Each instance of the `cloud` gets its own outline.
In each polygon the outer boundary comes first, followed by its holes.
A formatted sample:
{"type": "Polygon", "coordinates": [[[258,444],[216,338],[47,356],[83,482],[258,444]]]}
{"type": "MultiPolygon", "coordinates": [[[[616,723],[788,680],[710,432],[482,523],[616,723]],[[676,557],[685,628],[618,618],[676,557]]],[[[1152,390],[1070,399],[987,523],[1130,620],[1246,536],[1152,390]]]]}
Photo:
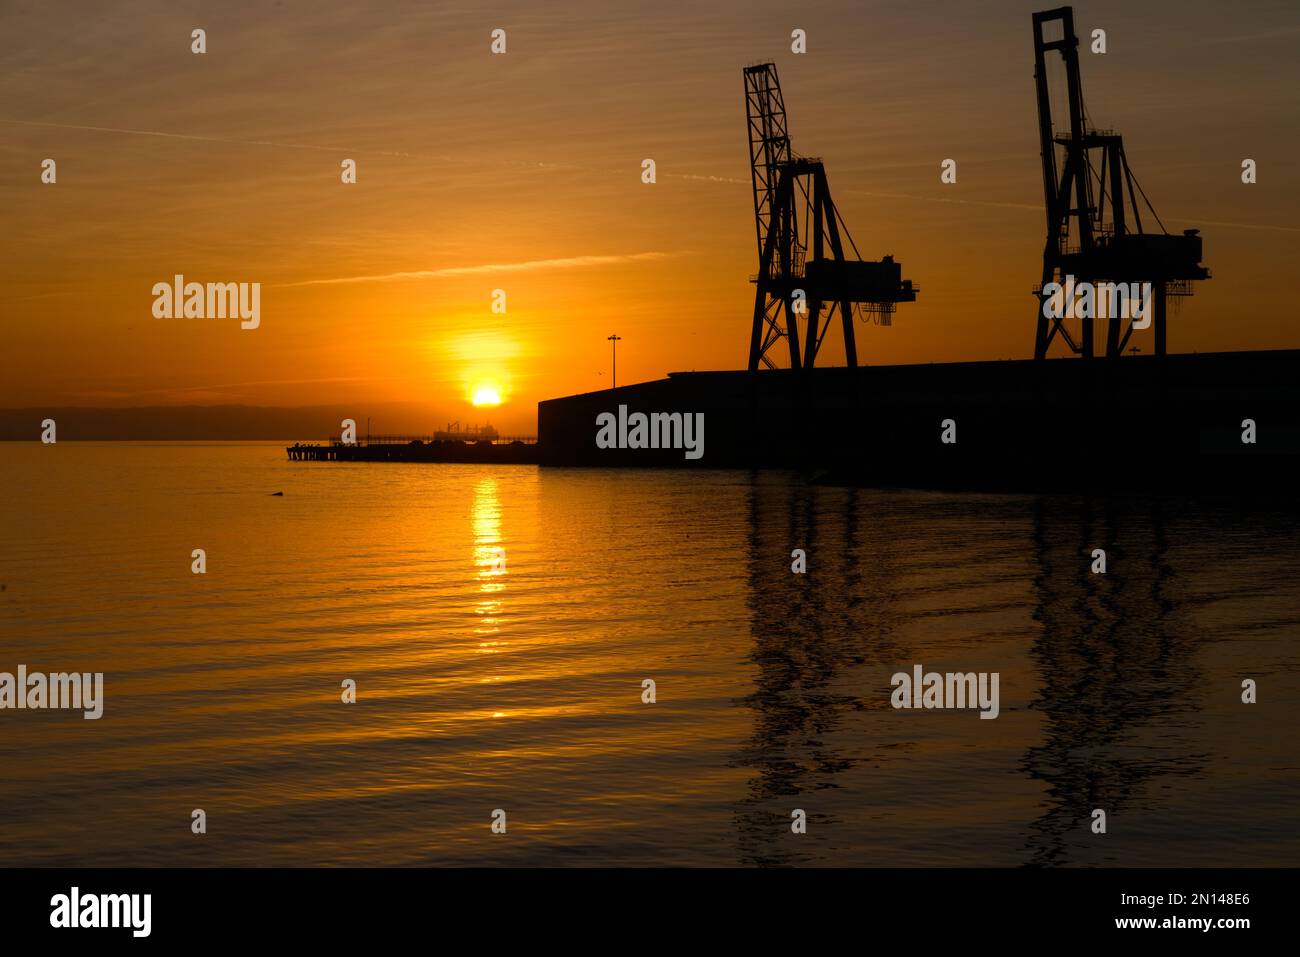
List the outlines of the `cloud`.
{"type": "Polygon", "coordinates": [[[686,251],[672,252],[647,251],[634,254],[592,255],[506,263],[483,264],[414,271],[308,280],[290,283],[277,284],[279,288],[352,283],[442,278],[503,272],[515,272],[577,268],[639,262],[659,261],[687,254],[686,251]]]}
{"type": "MultiPolygon", "coordinates": [[[[0,117],[0,123],[96,133],[157,138],[250,147],[264,147],[334,153],[342,157],[372,155],[427,161],[462,164],[476,167],[489,166],[537,171],[604,173],[623,176],[628,171],[621,169],[602,169],[572,164],[503,158],[429,153],[354,146],[345,147],[316,144],[171,132],[167,131],[48,122],[0,117]]],[[[736,180],[719,177],[684,174],[662,173],[663,177],[748,184],[749,180],[736,180]]]]}
{"type": "MultiPolygon", "coordinates": [[[[207,135],[189,134],[150,130],[106,127],[0,118],[0,122],[26,126],[44,127],[91,132],[153,137],[191,141],[237,145],[307,150],[336,153],[343,155],[359,151],[321,145],[258,140],[249,140],[207,135]]],[[[365,150],[365,152],[398,157],[414,156],[410,153],[380,150],[365,150]]],[[[451,159],[451,157],[430,157],[438,159],[451,159]]]]}

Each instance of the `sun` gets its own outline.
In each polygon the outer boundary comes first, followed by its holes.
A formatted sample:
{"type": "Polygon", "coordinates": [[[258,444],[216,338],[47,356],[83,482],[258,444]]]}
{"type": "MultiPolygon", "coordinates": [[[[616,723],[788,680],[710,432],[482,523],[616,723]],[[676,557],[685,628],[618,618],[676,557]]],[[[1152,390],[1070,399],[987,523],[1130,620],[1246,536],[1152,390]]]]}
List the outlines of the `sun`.
{"type": "Polygon", "coordinates": [[[492,384],[481,384],[474,387],[471,400],[474,407],[493,407],[501,404],[500,390],[492,384]]]}

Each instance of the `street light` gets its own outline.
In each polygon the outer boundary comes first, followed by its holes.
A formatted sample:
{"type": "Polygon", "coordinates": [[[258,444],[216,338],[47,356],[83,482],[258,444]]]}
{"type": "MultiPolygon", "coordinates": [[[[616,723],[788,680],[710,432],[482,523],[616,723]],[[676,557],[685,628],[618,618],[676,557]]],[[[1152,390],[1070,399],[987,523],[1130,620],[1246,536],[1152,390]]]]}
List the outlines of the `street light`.
{"type": "Polygon", "coordinates": [[[612,387],[616,390],[616,356],[617,342],[623,338],[617,335],[612,335],[607,338],[612,344],[612,387]]]}

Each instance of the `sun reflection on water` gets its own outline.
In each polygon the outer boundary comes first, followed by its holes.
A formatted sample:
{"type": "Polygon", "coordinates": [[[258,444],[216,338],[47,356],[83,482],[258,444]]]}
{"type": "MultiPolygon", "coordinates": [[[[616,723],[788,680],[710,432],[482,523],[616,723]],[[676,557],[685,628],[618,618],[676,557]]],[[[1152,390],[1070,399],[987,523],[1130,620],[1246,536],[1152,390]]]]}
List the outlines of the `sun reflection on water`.
{"type": "MultiPolygon", "coordinates": [[[[474,538],[474,563],[480,594],[474,610],[480,620],[474,632],[485,638],[499,633],[500,616],[503,605],[500,595],[504,590],[507,567],[505,550],[501,543],[501,507],[498,483],[495,479],[485,478],[475,484],[471,516],[474,538]]],[[[480,642],[480,652],[493,653],[500,641],[486,641],[480,642]]]]}

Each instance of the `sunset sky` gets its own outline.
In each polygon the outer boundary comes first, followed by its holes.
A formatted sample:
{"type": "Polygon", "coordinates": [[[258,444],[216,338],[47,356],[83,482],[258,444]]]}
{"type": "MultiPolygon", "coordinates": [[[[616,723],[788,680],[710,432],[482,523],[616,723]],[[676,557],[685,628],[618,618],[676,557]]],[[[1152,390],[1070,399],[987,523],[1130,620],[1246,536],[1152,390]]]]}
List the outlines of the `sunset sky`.
{"type": "MultiPolygon", "coordinates": [[[[894,255],[921,289],[917,304],[901,306],[893,327],[858,333],[865,362],[898,363],[1030,356],[1044,223],[1035,121],[1030,13],[1050,3],[593,2],[535,3],[69,3],[0,1],[0,407],[241,403],[279,405],[419,402],[443,419],[482,420],[468,402],[475,387],[496,386],[505,403],[489,415],[501,429],[533,432],[538,399],[609,387],[609,334],[620,334],[619,382],[645,381],[675,370],[742,368],[746,359],[756,260],[741,75],[743,65],[771,58],[780,69],[795,151],[825,159],[833,194],[864,256],[894,255]],[[153,319],[151,287],[179,272],[194,281],[262,282],[261,328],[242,332],[236,322],[153,319]],[[939,163],[957,159],[958,184],[940,184],[939,163]],[[340,161],[357,160],[358,184],[340,184],[340,161]],[[791,29],[807,30],[808,54],[790,53],[791,29]],[[508,53],[488,52],[493,28],[507,30],[508,53]],[[41,185],[40,162],[56,159],[58,184],[41,185]],[[189,52],[194,27],[207,30],[207,54],[189,52]],[[657,161],[658,183],[640,183],[642,159],[657,161]],[[507,314],[490,312],[494,288],[507,291],[507,314]]],[[[1300,347],[1293,273],[1300,246],[1298,34],[1291,2],[1094,2],[1075,5],[1078,32],[1107,29],[1109,52],[1081,55],[1085,97],[1094,123],[1121,131],[1132,167],[1170,231],[1200,227],[1212,276],[1170,319],[1170,351],[1300,347]],[[1241,185],[1240,162],[1257,160],[1259,184],[1241,185]]]]}

